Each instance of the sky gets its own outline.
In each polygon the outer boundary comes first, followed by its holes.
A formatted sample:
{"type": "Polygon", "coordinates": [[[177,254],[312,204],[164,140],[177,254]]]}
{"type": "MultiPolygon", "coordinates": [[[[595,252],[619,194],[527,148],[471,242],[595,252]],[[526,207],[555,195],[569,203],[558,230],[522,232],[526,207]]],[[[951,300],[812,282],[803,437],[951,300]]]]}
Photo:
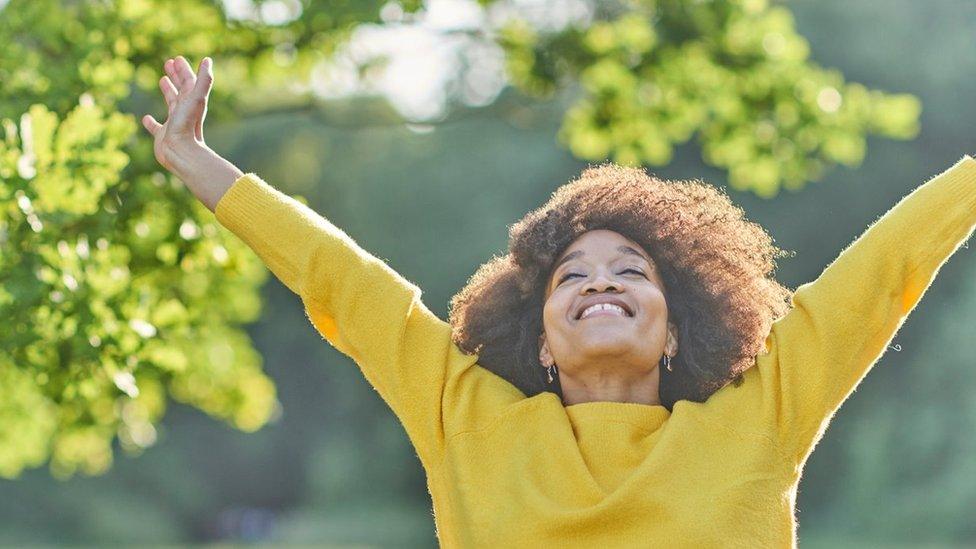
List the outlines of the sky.
{"type": "MultiPolygon", "coordinates": [[[[586,24],[592,16],[591,3],[584,0],[510,0],[496,2],[486,9],[473,0],[428,0],[423,10],[415,14],[405,14],[397,2],[388,2],[381,10],[382,25],[366,24],[360,26],[332,59],[314,69],[311,76],[312,91],[319,97],[325,99],[357,95],[385,96],[403,117],[416,122],[435,121],[446,115],[453,100],[473,107],[491,104],[507,83],[504,73],[504,54],[491,38],[493,31],[512,17],[521,17],[537,28],[548,30],[558,29],[575,22],[586,24]],[[360,75],[359,66],[374,66],[360,75]]],[[[252,0],[223,0],[229,18],[258,20],[270,25],[284,24],[300,16],[302,8],[300,0],[273,0],[256,7],[252,0]]]]}

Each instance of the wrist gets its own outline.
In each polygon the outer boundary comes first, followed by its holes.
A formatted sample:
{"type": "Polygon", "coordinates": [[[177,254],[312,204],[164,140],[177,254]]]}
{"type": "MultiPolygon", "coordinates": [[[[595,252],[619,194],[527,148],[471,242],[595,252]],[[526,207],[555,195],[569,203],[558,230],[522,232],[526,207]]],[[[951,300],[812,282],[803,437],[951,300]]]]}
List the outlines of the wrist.
{"type": "Polygon", "coordinates": [[[213,212],[220,199],[239,177],[243,175],[242,171],[211,149],[204,143],[194,141],[188,144],[177,146],[171,149],[172,154],[171,158],[172,172],[179,177],[195,196],[213,212]]]}

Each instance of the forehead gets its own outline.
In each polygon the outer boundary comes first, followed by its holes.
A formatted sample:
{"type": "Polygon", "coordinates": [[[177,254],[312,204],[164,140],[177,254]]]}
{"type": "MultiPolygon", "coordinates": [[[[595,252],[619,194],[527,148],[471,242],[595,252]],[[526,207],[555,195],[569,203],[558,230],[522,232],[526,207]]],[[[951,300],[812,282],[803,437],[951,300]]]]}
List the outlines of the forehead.
{"type": "Polygon", "coordinates": [[[572,260],[585,257],[602,256],[611,257],[623,254],[641,258],[649,263],[653,264],[652,260],[643,248],[638,244],[618,233],[608,230],[593,230],[579,236],[560,256],[551,269],[550,274],[554,274],[560,266],[572,260]]]}
{"type": "Polygon", "coordinates": [[[649,260],[649,255],[640,245],[619,233],[605,229],[598,229],[585,232],[576,238],[563,252],[557,261],[561,260],[570,255],[577,257],[582,255],[578,252],[583,252],[588,255],[602,250],[613,254],[617,252],[635,254],[649,260]]]}

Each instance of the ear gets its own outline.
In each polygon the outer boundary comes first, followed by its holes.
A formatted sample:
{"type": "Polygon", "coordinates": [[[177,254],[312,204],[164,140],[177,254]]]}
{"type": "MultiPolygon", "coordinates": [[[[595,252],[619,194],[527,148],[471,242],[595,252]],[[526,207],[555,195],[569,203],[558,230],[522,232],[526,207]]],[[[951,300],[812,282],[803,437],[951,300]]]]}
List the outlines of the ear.
{"type": "Polygon", "coordinates": [[[679,351],[677,326],[669,321],[668,324],[668,330],[666,346],[666,353],[673,358],[679,351]]]}
{"type": "Polygon", "coordinates": [[[539,337],[539,346],[540,350],[539,355],[539,360],[542,367],[546,368],[554,364],[554,360],[551,354],[546,338],[545,333],[542,333],[539,337]]]}

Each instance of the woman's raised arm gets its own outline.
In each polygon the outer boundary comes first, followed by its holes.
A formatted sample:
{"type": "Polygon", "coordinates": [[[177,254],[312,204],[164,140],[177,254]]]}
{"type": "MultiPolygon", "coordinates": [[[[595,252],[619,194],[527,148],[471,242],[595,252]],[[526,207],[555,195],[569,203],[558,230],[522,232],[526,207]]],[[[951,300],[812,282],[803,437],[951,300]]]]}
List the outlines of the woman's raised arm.
{"type": "Polygon", "coordinates": [[[169,107],[169,120],[161,125],[148,115],[142,121],[153,136],[157,160],[185,182],[192,192],[214,212],[219,222],[248,244],[282,283],[301,297],[308,318],[323,337],[358,364],[368,380],[400,419],[426,468],[438,462],[445,440],[443,407],[460,408],[453,400],[466,398],[458,387],[463,373],[476,363],[477,356],[463,354],[452,342],[450,326],[423,306],[420,290],[379,259],[362,249],[348,235],[313,210],[271,186],[253,173],[245,174],[208,148],[202,140],[202,121],[206,111],[206,98],[213,80],[208,60],[200,64],[201,78],[194,81],[188,63],[179,57],[174,66],[167,62],[167,75],[160,84],[169,107]],[[174,86],[170,78],[180,80],[174,86]]]}
{"type": "MultiPolygon", "coordinates": [[[[798,466],[803,463],[826,430],[829,420],[874,365],[925,292],[944,263],[971,234],[976,223],[976,160],[966,155],[947,170],[914,189],[849,245],[814,281],[801,285],[794,293],[792,310],[773,324],[766,342],[767,352],[758,356],[756,365],[745,372],[745,382],[738,387],[730,384],[714,394],[706,404],[739,428],[764,436],[798,466]]],[[[925,375],[921,368],[916,375],[925,375]]]]}
{"type": "Polygon", "coordinates": [[[463,396],[460,375],[476,363],[477,356],[463,354],[452,342],[450,326],[431,312],[421,301],[421,291],[378,258],[368,253],[343,231],[305,205],[277,190],[252,173],[247,173],[235,182],[216,206],[216,218],[252,248],[279,279],[302,299],[309,320],[326,340],[357,363],[365,376],[402,422],[425,466],[437,463],[445,442],[444,409],[463,396]]]}

